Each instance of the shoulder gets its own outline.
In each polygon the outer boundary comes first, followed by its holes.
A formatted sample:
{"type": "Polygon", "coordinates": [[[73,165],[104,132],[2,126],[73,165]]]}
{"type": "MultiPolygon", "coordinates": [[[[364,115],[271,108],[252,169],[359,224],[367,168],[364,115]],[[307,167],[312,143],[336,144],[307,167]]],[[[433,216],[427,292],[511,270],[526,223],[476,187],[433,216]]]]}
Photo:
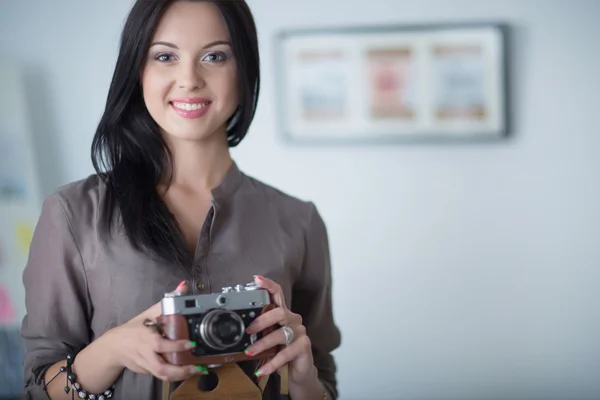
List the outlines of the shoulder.
{"type": "Polygon", "coordinates": [[[254,195],[258,197],[263,207],[270,213],[275,213],[285,220],[302,225],[305,230],[310,230],[316,226],[325,225],[315,203],[311,200],[298,197],[285,192],[282,190],[253,177],[246,175],[247,181],[247,187],[254,195]]]}
{"type": "Polygon", "coordinates": [[[71,221],[73,219],[97,218],[101,210],[106,194],[106,185],[99,175],[93,174],[83,179],[71,182],[58,188],[44,199],[44,203],[43,208],[61,209],[71,221]]]}

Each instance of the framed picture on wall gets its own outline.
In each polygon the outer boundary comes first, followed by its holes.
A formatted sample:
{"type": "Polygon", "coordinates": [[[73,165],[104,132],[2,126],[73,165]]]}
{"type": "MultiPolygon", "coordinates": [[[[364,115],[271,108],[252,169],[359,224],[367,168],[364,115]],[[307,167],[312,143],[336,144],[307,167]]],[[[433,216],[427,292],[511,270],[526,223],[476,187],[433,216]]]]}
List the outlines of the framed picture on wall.
{"type": "Polygon", "coordinates": [[[279,129],[286,139],[296,143],[385,142],[434,140],[438,141],[487,140],[504,138],[508,133],[506,28],[503,24],[479,23],[390,27],[295,30],[282,31],[277,37],[278,119],[279,129]]]}

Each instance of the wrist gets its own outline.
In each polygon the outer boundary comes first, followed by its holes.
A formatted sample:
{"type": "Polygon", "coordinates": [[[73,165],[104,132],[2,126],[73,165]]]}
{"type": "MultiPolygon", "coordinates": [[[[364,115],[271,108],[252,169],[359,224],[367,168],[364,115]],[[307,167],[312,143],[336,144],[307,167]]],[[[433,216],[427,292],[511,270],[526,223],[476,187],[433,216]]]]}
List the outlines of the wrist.
{"type": "Polygon", "coordinates": [[[107,363],[108,361],[108,367],[112,369],[121,369],[125,368],[125,363],[121,356],[122,352],[119,349],[118,342],[119,344],[118,335],[119,333],[118,328],[112,328],[106,332],[102,335],[95,341],[99,347],[101,351],[105,352],[108,356],[107,363]]]}
{"type": "MultiPolygon", "coordinates": [[[[67,360],[67,366],[70,364],[71,369],[68,376],[69,386],[73,385],[85,391],[84,393],[105,393],[111,389],[118,377],[123,372],[123,367],[120,367],[116,358],[120,353],[116,348],[112,333],[109,331],[94,340],[80,351],[71,355],[72,361],[67,360]]],[[[79,390],[75,388],[74,397],[81,397],[79,390]]]]}

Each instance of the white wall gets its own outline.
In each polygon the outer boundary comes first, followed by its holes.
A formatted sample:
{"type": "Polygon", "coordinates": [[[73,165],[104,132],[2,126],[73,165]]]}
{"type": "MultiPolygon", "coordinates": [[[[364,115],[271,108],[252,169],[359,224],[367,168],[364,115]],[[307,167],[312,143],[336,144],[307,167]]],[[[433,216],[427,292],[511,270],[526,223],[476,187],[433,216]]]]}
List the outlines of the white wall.
{"type": "MultiPolygon", "coordinates": [[[[600,397],[600,320],[598,284],[600,280],[600,124],[597,114],[600,90],[599,1],[573,1],[327,0],[250,0],[261,33],[264,83],[260,108],[250,136],[234,154],[244,170],[295,195],[315,200],[328,224],[333,254],[336,318],[343,331],[343,347],[336,352],[343,399],[571,399],[600,397]],[[499,20],[513,24],[512,74],[515,138],[501,144],[452,146],[286,147],[278,140],[275,124],[275,96],[273,36],[281,28],[363,24],[499,20]]],[[[0,49],[5,60],[22,62],[28,75],[44,191],[92,172],[88,151],[95,126],[101,114],[116,55],[118,32],[130,1],[62,1],[4,0],[0,9],[0,49]]]]}

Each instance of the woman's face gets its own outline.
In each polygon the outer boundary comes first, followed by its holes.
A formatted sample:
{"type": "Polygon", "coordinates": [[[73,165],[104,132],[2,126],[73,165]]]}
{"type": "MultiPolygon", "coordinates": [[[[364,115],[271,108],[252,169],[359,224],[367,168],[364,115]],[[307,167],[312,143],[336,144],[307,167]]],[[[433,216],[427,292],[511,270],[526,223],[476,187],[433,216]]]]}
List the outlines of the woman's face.
{"type": "Polygon", "coordinates": [[[167,139],[191,140],[196,141],[205,140],[215,134],[222,135],[224,141],[227,120],[232,116],[238,105],[238,88],[237,69],[228,29],[218,8],[210,2],[199,2],[179,1],[170,6],[161,20],[152,39],[142,74],[143,97],[149,113],[161,128],[167,139]]]}

